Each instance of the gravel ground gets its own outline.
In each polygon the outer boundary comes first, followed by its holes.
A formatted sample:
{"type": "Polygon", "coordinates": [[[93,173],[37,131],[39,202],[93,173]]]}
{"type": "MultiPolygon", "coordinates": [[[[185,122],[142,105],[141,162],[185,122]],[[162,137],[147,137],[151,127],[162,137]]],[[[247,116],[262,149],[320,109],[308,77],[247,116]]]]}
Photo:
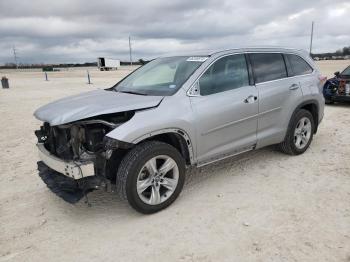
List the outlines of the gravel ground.
{"type": "MultiPolygon", "coordinates": [[[[0,71],[0,76],[5,75],[10,79],[11,89],[0,91],[1,132],[0,138],[0,261],[265,261],[350,261],[350,105],[342,104],[326,106],[324,119],[308,151],[303,155],[292,157],[279,153],[270,147],[234,157],[200,169],[190,168],[184,190],[174,205],[159,213],[147,216],[136,213],[126,203],[119,200],[115,194],[97,191],[89,195],[91,208],[82,201],[75,205],[70,205],[52,194],[38,177],[36,169],[37,154],[35,146],[36,139],[33,132],[41,124],[31,116],[33,111],[41,105],[61,97],[92,89],[109,87],[128,72],[129,67],[115,72],[100,72],[90,69],[93,85],[87,85],[86,70],[77,70],[49,73],[49,81],[45,81],[42,72],[26,72],[0,71]]],[[[319,64],[323,73],[328,75],[345,67],[347,61],[326,61],[319,64]]]]}

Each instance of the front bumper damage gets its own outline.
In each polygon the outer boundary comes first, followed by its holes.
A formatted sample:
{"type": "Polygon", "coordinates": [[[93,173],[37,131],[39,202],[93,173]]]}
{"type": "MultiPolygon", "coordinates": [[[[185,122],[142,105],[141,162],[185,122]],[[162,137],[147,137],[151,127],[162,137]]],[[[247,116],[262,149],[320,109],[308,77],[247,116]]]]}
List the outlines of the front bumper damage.
{"type": "Polygon", "coordinates": [[[102,187],[106,187],[106,181],[103,177],[95,175],[93,162],[81,163],[80,162],[66,161],[60,159],[48,152],[42,143],[38,143],[37,145],[41,161],[37,162],[39,175],[44,182],[51,191],[66,201],[73,204],[77,202],[88,193],[94,190],[102,187]]]}
{"type": "Polygon", "coordinates": [[[336,78],[329,79],[325,84],[323,92],[325,99],[335,102],[350,102],[350,95],[349,91],[350,85],[350,79],[344,78],[345,79],[334,77],[336,78]]]}
{"type": "Polygon", "coordinates": [[[37,146],[39,154],[39,158],[50,168],[70,178],[75,179],[80,179],[86,177],[93,176],[95,175],[94,170],[94,165],[91,161],[83,163],[74,161],[64,161],[50,153],[45,147],[43,143],[38,143],[37,146]]]}

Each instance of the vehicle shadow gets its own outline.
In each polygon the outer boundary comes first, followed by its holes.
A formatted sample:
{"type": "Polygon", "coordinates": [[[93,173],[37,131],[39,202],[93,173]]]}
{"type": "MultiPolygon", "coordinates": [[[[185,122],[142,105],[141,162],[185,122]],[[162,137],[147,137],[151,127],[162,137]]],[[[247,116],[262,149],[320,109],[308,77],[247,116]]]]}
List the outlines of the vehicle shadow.
{"type": "Polygon", "coordinates": [[[340,107],[349,108],[350,106],[350,102],[346,103],[348,102],[336,102],[332,104],[326,104],[326,107],[340,107]]]}
{"type": "MultiPolygon", "coordinates": [[[[286,155],[278,152],[273,146],[241,154],[237,156],[231,157],[200,168],[192,167],[188,168],[186,174],[186,182],[182,193],[180,197],[182,201],[186,201],[190,194],[195,194],[208,179],[213,177],[236,176],[240,175],[244,172],[249,172],[249,170],[266,165],[266,159],[282,159],[287,157],[286,155]]],[[[94,217],[106,217],[107,214],[116,217],[124,216],[133,217],[138,217],[142,215],[133,210],[129,205],[127,201],[124,201],[119,198],[116,192],[106,192],[102,190],[92,192],[88,196],[88,203],[83,199],[75,205],[71,205],[64,202],[60,201],[61,208],[65,208],[69,205],[70,215],[77,216],[77,219],[90,219],[94,217]]]]}

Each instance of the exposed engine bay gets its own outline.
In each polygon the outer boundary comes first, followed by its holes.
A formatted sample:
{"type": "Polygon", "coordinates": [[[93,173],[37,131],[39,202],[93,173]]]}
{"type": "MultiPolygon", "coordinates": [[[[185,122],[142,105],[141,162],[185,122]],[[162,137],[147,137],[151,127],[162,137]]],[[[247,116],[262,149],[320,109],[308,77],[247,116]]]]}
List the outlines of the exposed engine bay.
{"type": "Polygon", "coordinates": [[[67,201],[73,203],[77,202],[87,193],[102,186],[106,186],[109,182],[114,183],[116,170],[119,163],[118,159],[123,152],[123,148],[113,151],[121,144],[116,145],[117,140],[109,139],[105,136],[109,132],[133,117],[135,111],[128,111],[109,115],[105,115],[56,126],[51,126],[46,121],[35,133],[38,139],[38,144],[43,144],[46,150],[59,159],[79,165],[86,163],[93,163],[95,176],[89,177],[82,177],[82,179],[75,180],[58,173],[51,169],[41,161],[38,164],[39,174],[47,185],[55,192],[67,201]],[[65,189],[62,184],[67,185],[65,189]]]}
{"type": "Polygon", "coordinates": [[[134,114],[134,112],[125,112],[112,115],[113,116],[101,116],[97,118],[87,119],[67,124],[55,126],[50,126],[47,122],[38,130],[35,133],[38,138],[38,143],[44,143],[46,149],[58,157],[65,160],[79,160],[81,161],[92,160],[96,158],[96,154],[100,154],[104,153],[104,138],[107,133],[130,119],[134,114]]]}

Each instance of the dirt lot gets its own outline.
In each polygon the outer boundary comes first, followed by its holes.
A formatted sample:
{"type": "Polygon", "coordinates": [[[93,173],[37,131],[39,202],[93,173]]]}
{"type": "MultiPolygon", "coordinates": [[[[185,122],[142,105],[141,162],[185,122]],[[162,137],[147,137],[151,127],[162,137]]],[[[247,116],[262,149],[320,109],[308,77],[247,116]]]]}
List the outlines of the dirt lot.
{"type": "MultiPolygon", "coordinates": [[[[39,178],[36,171],[37,152],[35,146],[36,139],[33,132],[41,124],[31,116],[33,111],[41,105],[61,97],[97,88],[109,87],[131,69],[125,68],[116,72],[100,72],[90,69],[93,85],[87,85],[86,70],[79,70],[49,73],[49,81],[45,82],[43,72],[0,72],[0,76],[6,75],[10,80],[11,89],[0,91],[0,111],[1,115],[0,152],[0,261],[300,261],[350,261],[350,105],[340,104],[325,107],[325,117],[309,150],[301,156],[290,157],[268,148],[233,158],[199,169],[190,169],[184,191],[171,207],[157,214],[146,216],[138,214],[118,199],[116,195],[100,191],[90,194],[91,208],[82,202],[74,206],[66,203],[50,192],[39,178]]],[[[319,63],[323,73],[329,77],[336,71],[344,68],[349,61],[328,61],[319,63]]]]}

